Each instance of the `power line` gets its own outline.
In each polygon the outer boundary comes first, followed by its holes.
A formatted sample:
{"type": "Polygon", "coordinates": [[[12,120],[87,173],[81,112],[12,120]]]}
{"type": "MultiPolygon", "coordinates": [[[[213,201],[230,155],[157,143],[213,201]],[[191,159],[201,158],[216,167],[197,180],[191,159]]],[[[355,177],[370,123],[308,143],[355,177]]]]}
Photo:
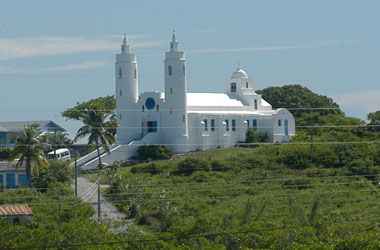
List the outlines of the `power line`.
{"type": "MultiPolygon", "coordinates": [[[[133,243],[152,242],[190,239],[208,237],[214,237],[223,236],[244,234],[259,233],[263,232],[281,230],[301,228],[312,226],[314,224],[306,224],[308,225],[289,226],[275,227],[263,229],[248,230],[240,231],[227,232],[209,233],[205,232],[198,234],[194,235],[169,237],[158,237],[155,239],[140,239],[134,240],[114,241],[102,242],[80,243],[76,244],[54,245],[36,245],[28,247],[20,247],[6,248],[9,249],[31,249],[35,248],[39,249],[60,248],[74,247],[93,246],[124,244],[133,243]]],[[[379,220],[378,216],[370,217],[371,218],[360,217],[334,221],[323,223],[326,225],[330,225],[344,223],[348,223],[358,221],[366,221],[379,220]]]]}

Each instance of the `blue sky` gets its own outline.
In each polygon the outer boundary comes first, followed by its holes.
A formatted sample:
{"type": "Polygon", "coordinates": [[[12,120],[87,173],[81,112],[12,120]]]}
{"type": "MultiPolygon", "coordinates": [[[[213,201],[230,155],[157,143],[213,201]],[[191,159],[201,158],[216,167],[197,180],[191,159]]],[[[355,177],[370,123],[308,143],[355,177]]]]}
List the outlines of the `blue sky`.
{"type": "Polygon", "coordinates": [[[380,0],[355,1],[345,0],[324,1],[287,0],[181,1],[117,1],[87,1],[56,1],[50,0],[18,1],[2,0],[0,6],[0,121],[52,119],[62,125],[71,133],[76,132],[81,123],[67,122],[59,115],[63,110],[83,101],[100,96],[114,94],[114,57],[119,51],[123,33],[127,33],[133,51],[137,54],[139,65],[140,91],[163,90],[163,68],[164,52],[168,50],[171,33],[175,29],[182,49],[187,54],[188,92],[223,92],[225,81],[236,68],[238,62],[254,80],[254,87],[259,90],[265,87],[299,83],[318,93],[333,97],[347,114],[364,119],[368,112],[380,110],[380,35],[378,31],[380,20],[380,0]]]}

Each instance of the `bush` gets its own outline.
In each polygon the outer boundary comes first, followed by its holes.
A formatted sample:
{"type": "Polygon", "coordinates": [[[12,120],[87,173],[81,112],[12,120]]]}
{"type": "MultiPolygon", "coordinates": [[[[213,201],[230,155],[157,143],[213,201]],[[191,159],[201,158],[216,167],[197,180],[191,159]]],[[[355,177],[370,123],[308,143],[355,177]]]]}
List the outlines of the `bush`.
{"type": "Polygon", "coordinates": [[[139,160],[159,160],[170,159],[173,155],[173,153],[171,149],[165,146],[161,145],[143,145],[139,147],[137,151],[139,160]]]}
{"type": "Polygon", "coordinates": [[[148,173],[153,175],[163,173],[162,168],[161,168],[155,163],[145,163],[148,165],[141,165],[143,164],[136,166],[132,167],[131,170],[132,173],[148,173]]]}
{"type": "Polygon", "coordinates": [[[202,159],[190,158],[186,158],[186,159],[178,163],[178,168],[177,173],[179,174],[190,175],[194,172],[198,170],[202,170],[206,171],[210,170],[210,167],[208,162],[202,159]]]}
{"type": "Polygon", "coordinates": [[[8,160],[10,155],[10,151],[12,151],[8,148],[4,147],[5,148],[1,147],[0,148],[0,160],[8,160]]]}
{"type": "Polygon", "coordinates": [[[38,178],[33,179],[34,187],[39,188],[43,190],[43,188],[47,188],[58,183],[66,184],[70,184],[72,182],[74,174],[73,169],[69,166],[68,162],[66,162],[55,160],[50,160],[49,163],[49,168],[41,168],[39,174],[38,178]]]}
{"type": "Polygon", "coordinates": [[[246,136],[246,141],[247,143],[262,142],[260,143],[266,142],[270,142],[272,138],[268,132],[261,132],[263,131],[258,132],[253,128],[251,127],[247,129],[246,136]]]}

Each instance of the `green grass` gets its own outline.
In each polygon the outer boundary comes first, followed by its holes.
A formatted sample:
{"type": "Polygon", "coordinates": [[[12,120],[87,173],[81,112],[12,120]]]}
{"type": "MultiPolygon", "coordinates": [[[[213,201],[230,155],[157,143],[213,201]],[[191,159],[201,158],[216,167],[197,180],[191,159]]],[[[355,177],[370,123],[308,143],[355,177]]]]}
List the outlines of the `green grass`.
{"type": "Polygon", "coordinates": [[[259,248],[300,248],[316,246],[320,248],[338,247],[344,242],[355,248],[358,239],[363,235],[368,238],[365,244],[375,244],[372,237],[377,237],[380,233],[378,213],[380,201],[380,192],[377,176],[380,167],[363,168],[360,173],[348,167],[335,167],[319,165],[312,167],[308,165],[302,168],[285,164],[283,160],[283,146],[265,146],[257,148],[237,148],[221,149],[177,155],[170,160],[142,163],[134,166],[120,167],[115,173],[108,170],[101,170],[102,182],[112,184],[106,191],[106,198],[113,201],[119,210],[130,216],[146,231],[153,235],[177,237],[181,239],[171,242],[175,247],[184,242],[190,246],[197,248],[211,245],[215,246],[259,248]],[[187,158],[196,159],[191,167],[197,166],[191,173],[178,174],[178,166],[187,158]],[[208,234],[223,234],[218,236],[203,238],[204,242],[192,239],[185,240],[181,237],[208,234]],[[224,233],[238,232],[249,231],[232,237],[224,233]],[[361,176],[367,172],[371,176],[361,176]]]}

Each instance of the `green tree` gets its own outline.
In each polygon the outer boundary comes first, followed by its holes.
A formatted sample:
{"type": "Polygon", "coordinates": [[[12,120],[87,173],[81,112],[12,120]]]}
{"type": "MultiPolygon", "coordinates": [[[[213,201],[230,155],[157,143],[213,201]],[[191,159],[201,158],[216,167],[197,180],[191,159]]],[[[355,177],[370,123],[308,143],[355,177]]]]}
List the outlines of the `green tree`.
{"type": "Polygon", "coordinates": [[[109,110],[104,110],[102,105],[94,103],[84,110],[77,111],[79,119],[85,124],[77,132],[74,141],[88,136],[88,140],[89,150],[93,149],[95,145],[98,155],[99,163],[99,167],[102,167],[101,157],[99,147],[103,148],[105,152],[109,153],[110,149],[109,144],[116,144],[116,139],[114,135],[113,131],[115,131],[118,125],[114,120],[105,121],[109,118],[110,114],[109,110]]]}
{"type": "Polygon", "coordinates": [[[22,137],[18,138],[17,142],[14,148],[10,154],[10,160],[13,161],[17,159],[16,169],[25,164],[27,177],[31,180],[32,175],[38,176],[40,166],[41,167],[48,168],[49,164],[46,158],[42,149],[42,145],[39,139],[42,132],[37,132],[37,124],[30,125],[26,125],[23,130],[22,137]]]}
{"type": "MultiPolygon", "coordinates": [[[[87,110],[90,110],[94,105],[100,110],[105,113],[109,115],[109,119],[112,121],[116,122],[115,111],[116,105],[116,101],[114,96],[108,96],[104,97],[99,97],[94,99],[88,100],[90,101],[80,103],[78,102],[76,106],[72,108],[70,108],[66,110],[61,115],[67,119],[81,121],[83,118],[83,112],[87,110]]],[[[115,136],[116,132],[116,129],[110,130],[115,136]]]]}
{"type": "Polygon", "coordinates": [[[370,126],[370,131],[380,131],[380,111],[375,111],[377,112],[372,112],[367,115],[367,118],[369,121],[368,125],[370,126]]]}
{"type": "Polygon", "coordinates": [[[70,148],[73,143],[73,141],[72,140],[68,138],[68,134],[66,133],[57,132],[56,134],[52,134],[46,133],[41,135],[40,140],[43,144],[44,148],[43,149],[45,153],[47,153],[53,150],[61,148],[70,148]]]}
{"type": "Polygon", "coordinates": [[[304,125],[310,125],[318,123],[320,117],[329,114],[343,114],[338,104],[334,102],[331,98],[314,93],[307,88],[300,85],[286,85],[281,87],[269,87],[262,90],[257,90],[256,92],[262,95],[263,98],[271,104],[274,109],[281,108],[288,108],[295,117],[297,126],[304,125]]]}

